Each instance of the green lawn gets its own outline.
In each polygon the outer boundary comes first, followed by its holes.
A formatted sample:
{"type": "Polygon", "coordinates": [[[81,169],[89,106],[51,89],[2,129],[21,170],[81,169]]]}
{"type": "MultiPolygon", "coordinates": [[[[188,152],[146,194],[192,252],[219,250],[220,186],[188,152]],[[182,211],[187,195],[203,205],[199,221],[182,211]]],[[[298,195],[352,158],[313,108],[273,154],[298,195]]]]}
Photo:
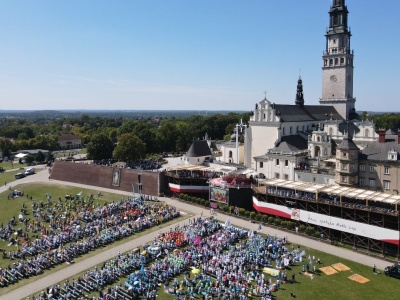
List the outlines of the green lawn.
{"type": "MultiPolygon", "coordinates": [[[[21,168],[17,170],[4,172],[0,173],[0,185],[4,185],[5,183],[9,183],[16,180],[15,178],[15,174],[22,172],[22,173],[26,171],[25,170],[22,166],[21,168]]],[[[5,197],[1,196],[0,195],[1,199],[5,199],[3,198],[5,197]]],[[[6,200],[7,198],[7,194],[5,196],[6,200]]]]}

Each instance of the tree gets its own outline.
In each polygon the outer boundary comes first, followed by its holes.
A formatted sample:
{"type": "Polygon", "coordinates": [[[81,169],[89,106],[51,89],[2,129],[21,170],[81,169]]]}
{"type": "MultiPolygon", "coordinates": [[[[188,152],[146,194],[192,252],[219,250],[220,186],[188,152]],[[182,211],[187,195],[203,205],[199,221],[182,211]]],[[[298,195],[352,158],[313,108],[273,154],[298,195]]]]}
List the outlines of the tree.
{"type": "Polygon", "coordinates": [[[0,137],[0,149],[1,151],[3,156],[9,156],[13,148],[13,144],[10,139],[6,138],[0,137]]]}
{"type": "Polygon", "coordinates": [[[90,141],[87,145],[87,158],[95,160],[108,159],[112,158],[112,154],[114,149],[114,146],[112,141],[107,135],[103,134],[94,134],[91,139],[90,141]]]}
{"type": "Polygon", "coordinates": [[[42,151],[39,151],[35,156],[35,158],[34,158],[36,162],[41,162],[45,161],[45,156],[42,151]]]}
{"type": "Polygon", "coordinates": [[[131,133],[127,133],[120,136],[118,143],[114,151],[114,157],[122,161],[128,162],[132,162],[138,159],[144,158],[146,153],[146,144],[139,138],[135,134],[131,133]]]}

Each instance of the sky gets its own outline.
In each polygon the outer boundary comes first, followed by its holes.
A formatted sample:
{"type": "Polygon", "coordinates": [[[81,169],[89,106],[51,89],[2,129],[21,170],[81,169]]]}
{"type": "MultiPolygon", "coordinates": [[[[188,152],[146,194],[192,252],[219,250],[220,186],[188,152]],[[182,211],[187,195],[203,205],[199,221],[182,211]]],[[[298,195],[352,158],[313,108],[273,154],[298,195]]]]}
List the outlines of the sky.
{"type": "MultiPolygon", "coordinates": [[[[322,52],[325,47],[325,34],[329,19],[330,0],[157,0],[39,0],[35,1],[17,0],[1,0],[0,5],[0,109],[24,110],[73,109],[146,110],[217,110],[250,111],[266,96],[273,103],[294,104],[298,75],[303,78],[305,104],[318,104],[322,93],[322,52]]],[[[400,111],[398,86],[400,79],[399,0],[346,0],[349,12],[349,24],[352,34],[351,44],[354,51],[354,93],[357,111],[400,111]]]]}

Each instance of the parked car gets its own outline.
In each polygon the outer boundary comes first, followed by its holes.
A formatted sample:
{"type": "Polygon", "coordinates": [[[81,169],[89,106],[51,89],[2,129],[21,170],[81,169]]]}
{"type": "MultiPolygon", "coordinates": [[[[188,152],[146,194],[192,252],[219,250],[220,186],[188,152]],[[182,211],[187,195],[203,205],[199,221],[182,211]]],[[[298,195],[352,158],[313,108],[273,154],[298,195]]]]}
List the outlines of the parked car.
{"type": "Polygon", "coordinates": [[[35,169],[33,168],[27,168],[25,172],[24,173],[25,176],[35,174],[35,169]]]}
{"type": "Polygon", "coordinates": [[[24,173],[18,173],[16,174],[15,175],[16,180],[17,179],[24,178],[25,177],[24,173]]]}
{"type": "Polygon", "coordinates": [[[398,264],[394,264],[396,265],[389,266],[385,268],[384,272],[387,276],[396,278],[400,279],[400,265],[398,264]]]}

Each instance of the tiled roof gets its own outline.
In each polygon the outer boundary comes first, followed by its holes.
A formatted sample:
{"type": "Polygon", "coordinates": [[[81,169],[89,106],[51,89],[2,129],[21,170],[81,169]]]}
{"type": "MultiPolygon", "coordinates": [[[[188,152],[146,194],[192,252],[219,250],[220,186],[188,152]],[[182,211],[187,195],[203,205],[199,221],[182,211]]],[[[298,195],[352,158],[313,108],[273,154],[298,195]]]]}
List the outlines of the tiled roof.
{"type": "Polygon", "coordinates": [[[194,141],[186,154],[186,157],[194,157],[211,156],[212,154],[209,146],[206,140],[196,140],[198,141],[194,141]]]}
{"type": "Polygon", "coordinates": [[[270,150],[274,152],[279,152],[288,153],[295,152],[307,149],[307,140],[306,140],[299,135],[290,135],[288,136],[284,136],[281,138],[281,142],[274,148],[270,150]]]}
{"type": "Polygon", "coordinates": [[[306,105],[302,108],[296,105],[289,105],[275,104],[274,106],[276,110],[276,114],[281,118],[281,121],[286,122],[314,121],[323,121],[327,120],[331,118],[331,113],[333,119],[343,120],[343,119],[333,106],[313,105],[306,105]]]}
{"type": "Polygon", "coordinates": [[[399,159],[400,147],[400,145],[397,140],[397,136],[390,136],[394,138],[386,139],[385,143],[380,143],[377,141],[370,144],[361,151],[361,153],[360,158],[364,160],[387,161],[388,159],[388,152],[392,150],[396,151],[398,156],[397,159],[399,159]]]}
{"type": "Polygon", "coordinates": [[[73,134],[67,133],[65,134],[60,134],[58,135],[58,139],[59,141],[68,140],[76,140],[81,139],[80,137],[73,134]]]}
{"type": "Polygon", "coordinates": [[[349,135],[347,132],[343,138],[343,141],[338,145],[337,149],[342,150],[359,150],[359,148],[357,146],[349,136],[349,135]]]}

